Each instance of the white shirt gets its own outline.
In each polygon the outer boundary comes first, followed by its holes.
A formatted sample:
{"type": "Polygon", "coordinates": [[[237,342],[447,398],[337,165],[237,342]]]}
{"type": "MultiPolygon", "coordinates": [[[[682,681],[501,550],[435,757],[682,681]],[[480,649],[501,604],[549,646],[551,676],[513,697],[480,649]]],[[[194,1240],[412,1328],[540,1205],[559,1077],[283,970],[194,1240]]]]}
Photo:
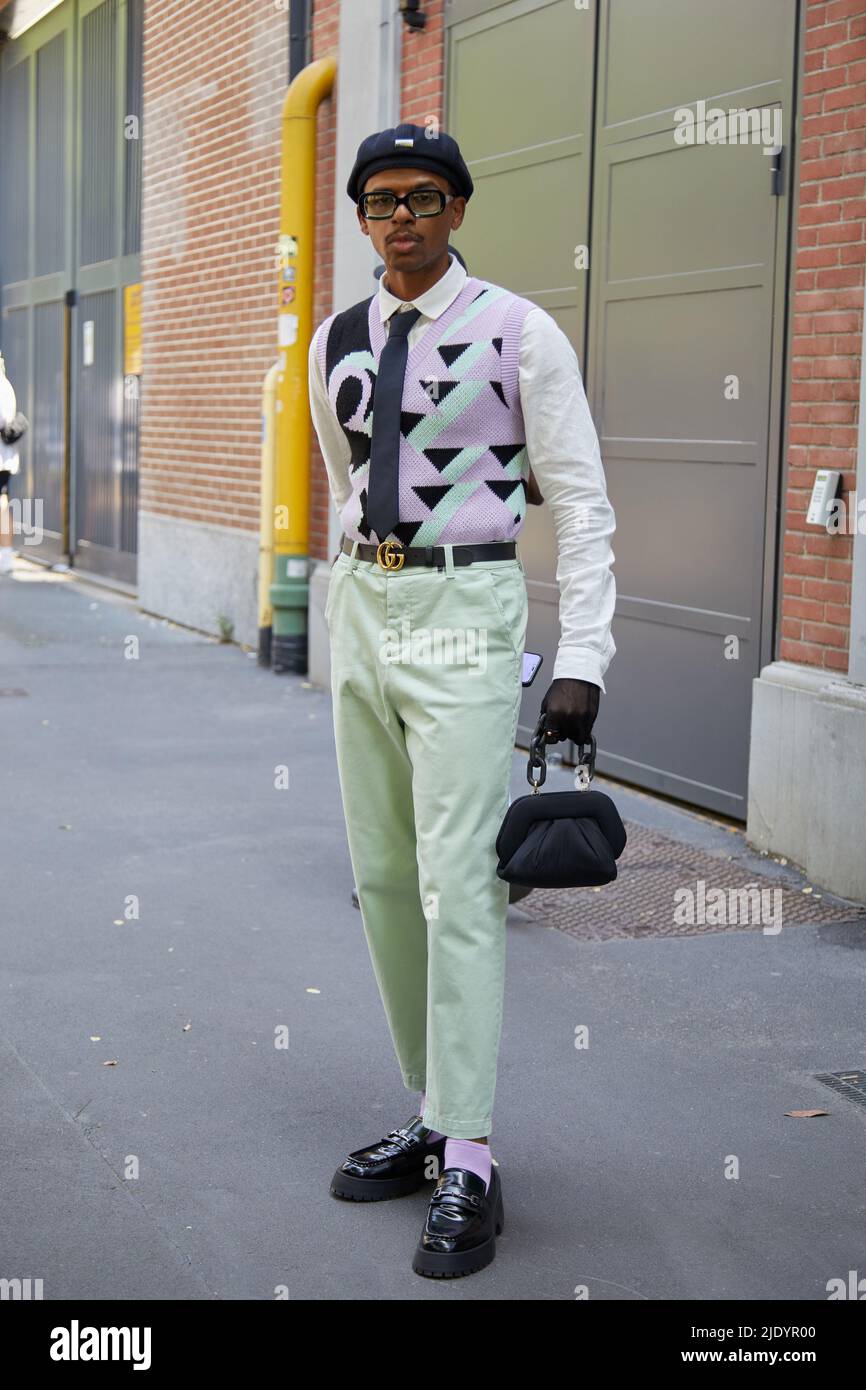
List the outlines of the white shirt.
{"type": "MultiPolygon", "coordinates": [[[[570,678],[591,682],[604,691],[603,676],[616,649],[610,632],[616,598],[611,542],[616,520],[607,493],[597,434],[587,402],[576,354],[565,334],[546,311],[536,306],[526,314],[521,332],[518,381],[529,461],[554,521],[558,551],[556,577],[560,591],[560,640],[551,679],[570,678]]],[[[339,514],[351,495],[349,444],[330,403],[315,349],[321,326],[313,335],[309,355],[309,389],[311,413],[326,466],[332,499],[339,514]]],[[[422,313],[407,335],[410,351],[432,321],[438,318],[460,293],[467,277],[464,267],[452,255],[448,270],[432,287],[410,303],[399,300],[379,281],[379,311],[383,324],[395,312],[417,307],[422,313]]]]}
{"type": "MultiPolygon", "coordinates": [[[[15,392],[9,380],[4,371],[0,370],[0,428],[4,428],[13,422],[17,412],[17,406],[15,392]]],[[[19,468],[19,443],[7,445],[0,438],[0,471],[8,471],[12,474],[17,473],[19,468]]]]}

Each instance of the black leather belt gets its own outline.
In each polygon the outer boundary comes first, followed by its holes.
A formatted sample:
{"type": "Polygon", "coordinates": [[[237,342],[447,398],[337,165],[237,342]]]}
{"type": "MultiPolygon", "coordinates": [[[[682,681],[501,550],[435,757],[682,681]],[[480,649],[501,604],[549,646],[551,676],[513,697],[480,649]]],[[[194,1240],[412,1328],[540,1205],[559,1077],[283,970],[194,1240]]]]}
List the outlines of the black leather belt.
{"type": "MultiPolygon", "coordinates": [[[[365,561],[375,561],[385,570],[394,572],[406,566],[425,566],[445,569],[445,550],[444,546],[404,547],[400,541],[390,540],[377,545],[360,543],[355,553],[358,558],[365,561]]],[[[492,560],[504,560],[516,557],[517,548],[514,541],[453,545],[453,561],[455,566],[467,566],[475,561],[492,560]]],[[[350,538],[344,536],[341,547],[342,552],[351,554],[354,543],[350,538]]]]}

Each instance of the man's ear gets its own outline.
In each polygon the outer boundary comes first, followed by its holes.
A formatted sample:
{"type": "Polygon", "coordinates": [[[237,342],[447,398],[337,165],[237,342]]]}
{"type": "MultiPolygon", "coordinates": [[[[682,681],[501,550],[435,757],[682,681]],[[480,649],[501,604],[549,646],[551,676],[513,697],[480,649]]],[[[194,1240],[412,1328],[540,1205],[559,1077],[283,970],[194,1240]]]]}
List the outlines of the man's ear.
{"type": "Polygon", "coordinates": [[[369,230],[366,219],[364,217],[360,209],[356,205],[356,213],[360,227],[364,235],[370,236],[369,230]]]}

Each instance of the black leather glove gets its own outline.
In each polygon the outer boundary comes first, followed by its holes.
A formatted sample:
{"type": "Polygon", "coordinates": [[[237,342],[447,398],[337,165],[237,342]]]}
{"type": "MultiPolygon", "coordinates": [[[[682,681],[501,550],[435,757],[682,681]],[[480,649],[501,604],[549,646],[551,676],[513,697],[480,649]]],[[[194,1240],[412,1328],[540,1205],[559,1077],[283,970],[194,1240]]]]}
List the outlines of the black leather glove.
{"type": "Polygon", "coordinates": [[[601,692],[597,685],[576,679],[560,678],[553,680],[541,703],[541,712],[546,714],[544,733],[547,742],[556,742],[570,739],[579,744],[588,742],[593,725],[597,717],[601,692]]]}

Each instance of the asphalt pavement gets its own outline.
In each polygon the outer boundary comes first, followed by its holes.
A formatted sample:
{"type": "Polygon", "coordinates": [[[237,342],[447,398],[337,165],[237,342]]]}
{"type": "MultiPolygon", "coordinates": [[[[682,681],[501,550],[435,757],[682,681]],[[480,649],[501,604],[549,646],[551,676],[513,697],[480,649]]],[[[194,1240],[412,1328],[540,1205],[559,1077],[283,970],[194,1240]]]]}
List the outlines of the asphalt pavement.
{"type": "MultiPolygon", "coordinates": [[[[410,1270],[427,1196],[363,1206],[331,1199],[328,1184],[342,1156],[410,1118],[415,1098],[402,1088],[363,939],[341,814],[328,691],[261,669],[251,654],[144,614],[127,598],[19,560],[14,577],[0,580],[0,706],[4,735],[0,908],[0,1111],[2,1115],[0,1278],[42,1278],[45,1299],[544,1300],[827,1299],[827,1281],[865,1273],[863,1160],[866,1109],[826,1087],[818,1074],[865,1069],[866,930],[861,919],[787,926],[776,936],[753,929],[583,941],[512,908],[508,928],[508,983],[492,1148],[502,1175],[506,1223],[492,1267],[461,1281],[425,1281],[410,1270]],[[795,1119],[784,1112],[814,1108],[829,1114],[795,1119]]],[[[654,798],[609,784],[624,816],[717,854],[751,854],[741,835],[654,798]]],[[[521,792],[525,757],[515,754],[514,791],[521,792]]]]}

